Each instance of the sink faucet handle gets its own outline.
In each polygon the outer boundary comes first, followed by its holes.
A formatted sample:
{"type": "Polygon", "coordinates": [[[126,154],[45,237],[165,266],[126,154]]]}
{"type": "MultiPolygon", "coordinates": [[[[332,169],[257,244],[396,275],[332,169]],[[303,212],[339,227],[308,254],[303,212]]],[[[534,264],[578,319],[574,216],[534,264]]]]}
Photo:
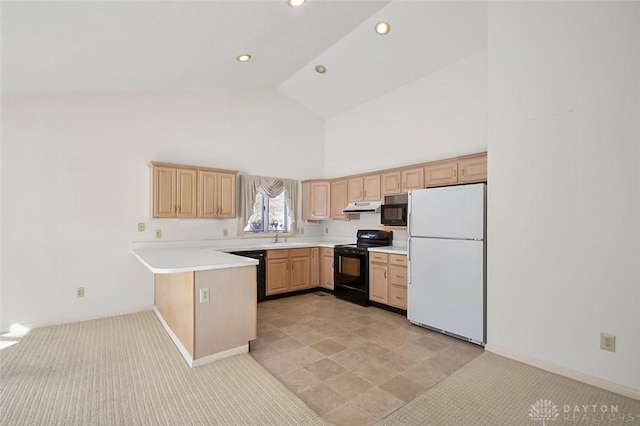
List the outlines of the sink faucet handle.
{"type": "Polygon", "coordinates": [[[279,233],[275,233],[274,240],[275,243],[279,242],[278,241],[279,233]]]}

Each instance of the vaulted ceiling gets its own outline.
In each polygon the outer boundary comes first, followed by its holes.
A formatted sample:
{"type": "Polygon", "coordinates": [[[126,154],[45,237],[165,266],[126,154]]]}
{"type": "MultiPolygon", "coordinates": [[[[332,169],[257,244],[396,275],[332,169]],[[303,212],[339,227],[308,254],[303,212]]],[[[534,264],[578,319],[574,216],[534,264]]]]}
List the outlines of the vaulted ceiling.
{"type": "Polygon", "coordinates": [[[3,92],[116,91],[181,90],[277,88],[320,116],[327,118],[486,48],[486,3],[474,2],[309,0],[299,8],[290,7],[286,0],[152,1],[19,1],[1,3],[1,88],[3,92]],[[390,22],[391,32],[383,37],[374,32],[374,24],[379,21],[390,22]],[[240,63],[235,58],[242,53],[252,54],[251,61],[240,63]],[[327,73],[319,74],[313,69],[318,63],[326,67],[327,73]]]}

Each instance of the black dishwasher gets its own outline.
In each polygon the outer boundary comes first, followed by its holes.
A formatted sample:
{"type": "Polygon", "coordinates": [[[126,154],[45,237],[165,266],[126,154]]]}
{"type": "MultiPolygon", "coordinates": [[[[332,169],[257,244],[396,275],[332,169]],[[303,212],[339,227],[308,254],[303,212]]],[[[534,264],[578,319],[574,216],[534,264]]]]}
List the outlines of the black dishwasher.
{"type": "Polygon", "coordinates": [[[251,258],[258,260],[259,264],[257,266],[257,301],[259,302],[265,300],[266,296],[266,250],[251,250],[249,251],[238,251],[230,252],[230,254],[251,258]]]}

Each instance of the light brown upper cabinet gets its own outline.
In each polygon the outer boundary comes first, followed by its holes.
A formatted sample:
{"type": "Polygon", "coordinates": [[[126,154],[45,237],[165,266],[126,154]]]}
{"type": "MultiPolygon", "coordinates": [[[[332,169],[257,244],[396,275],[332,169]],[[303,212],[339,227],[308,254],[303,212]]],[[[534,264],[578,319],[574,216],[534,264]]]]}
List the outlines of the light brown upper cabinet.
{"type": "Polygon", "coordinates": [[[323,180],[321,181],[307,181],[302,183],[303,220],[309,220],[313,221],[331,218],[331,182],[327,180],[323,180]]]}
{"type": "Polygon", "coordinates": [[[412,189],[424,189],[424,167],[414,167],[386,173],[382,174],[382,196],[402,194],[407,192],[412,189]]]}
{"type": "Polygon", "coordinates": [[[438,162],[425,166],[426,186],[429,187],[449,185],[461,183],[480,182],[485,182],[487,179],[487,155],[484,153],[479,155],[457,160],[450,160],[438,162]]]}
{"type": "Polygon", "coordinates": [[[232,173],[218,172],[206,170],[198,170],[198,194],[199,198],[198,207],[198,217],[205,218],[234,218],[236,215],[236,174],[232,173]]]}
{"type": "Polygon", "coordinates": [[[348,179],[348,202],[371,201],[378,201],[381,199],[380,180],[380,175],[377,174],[373,175],[369,175],[362,177],[356,177],[348,179]]]}
{"type": "Polygon", "coordinates": [[[197,204],[196,200],[197,194],[197,174],[195,170],[164,166],[152,166],[152,217],[157,218],[193,218],[197,217],[197,204]]]}
{"type": "Polygon", "coordinates": [[[348,202],[348,182],[345,178],[345,180],[333,181],[331,184],[331,219],[340,219],[345,220],[349,219],[349,215],[342,213],[342,210],[347,206],[348,202]]]}
{"type": "Polygon", "coordinates": [[[153,218],[233,218],[236,214],[236,172],[162,163],[151,162],[151,214],[153,218]]]}
{"type": "Polygon", "coordinates": [[[379,174],[372,175],[364,176],[363,180],[364,192],[364,201],[381,201],[381,178],[379,174]]]}

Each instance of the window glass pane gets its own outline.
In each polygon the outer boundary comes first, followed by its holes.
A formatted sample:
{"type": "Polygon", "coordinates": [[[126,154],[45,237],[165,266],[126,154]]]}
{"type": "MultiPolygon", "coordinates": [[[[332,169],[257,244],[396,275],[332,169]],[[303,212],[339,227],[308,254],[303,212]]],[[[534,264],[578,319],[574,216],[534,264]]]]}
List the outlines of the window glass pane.
{"type": "Polygon", "coordinates": [[[268,230],[274,232],[285,231],[286,227],[285,205],[285,201],[284,192],[278,196],[274,198],[270,198],[268,203],[269,207],[269,225],[268,230]]]}
{"type": "Polygon", "coordinates": [[[256,193],[256,200],[252,210],[252,214],[250,216],[247,224],[244,229],[245,232],[263,232],[263,224],[262,220],[263,206],[263,197],[261,193],[256,193]]]}
{"type": "Polygon", "coordinates": [[[256,193],[256,200],[247,224],[244,228],[244,232],[251,232],[255,233],[266,232],[288,232],[293,221],[286,203],[285,191],[273,198],[268,198],[260,193],[256,193]]]}

